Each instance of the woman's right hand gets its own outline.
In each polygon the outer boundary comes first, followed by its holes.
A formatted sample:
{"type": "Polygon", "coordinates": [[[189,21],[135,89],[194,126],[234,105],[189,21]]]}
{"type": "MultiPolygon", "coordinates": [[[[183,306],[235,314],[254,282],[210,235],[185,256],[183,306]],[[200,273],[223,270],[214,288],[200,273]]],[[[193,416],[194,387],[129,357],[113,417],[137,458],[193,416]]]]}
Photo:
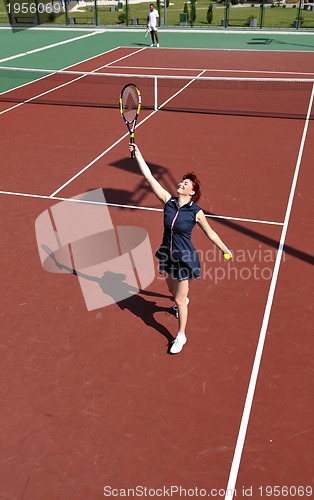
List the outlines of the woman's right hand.
{"type": "Polygon", "coordinates": [[[130,153],[134,152],[136,154],[138,151],[139,153],[139,149],[138,146],[134,143],[129,143],[129,149],[130,153]]]}

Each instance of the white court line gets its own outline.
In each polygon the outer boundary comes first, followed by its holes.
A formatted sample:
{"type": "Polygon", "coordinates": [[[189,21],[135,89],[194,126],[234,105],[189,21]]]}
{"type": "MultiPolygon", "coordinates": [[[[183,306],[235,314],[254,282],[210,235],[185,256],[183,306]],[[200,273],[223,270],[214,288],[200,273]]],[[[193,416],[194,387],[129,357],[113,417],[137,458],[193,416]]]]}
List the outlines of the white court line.
{"type": "MultiPolygon", "coordinates": [[[[55,196],[41,195],[26,193],[7,191],[0,191],[0,195],[5,195],[21,197],[50,200],[65,201],[79,203],[92,204],[109,206],[119,208],[148,211],[163,212],[163,208],[156,208],[121,204],[104,202],[99,202],[86,200],[82,200],[73,198],[68,198],[55,196]]],[[[212,215],[206,214],[205,216],[209,218],[218,219],[223,219],[244,222],[253,223],[257,223],[269,225],[283,225],[283,223],[263,220],[244,218],[226,216],[218,215],[212,215]]]]}
{"type": "MultiPolygon", "coordinates": [[[[4,114],[25,104],[29,103],[38,98],[48,94],[73,83],[79,80],[92,73],[96,73],[98,71],[124,59],[144,50],[146,48],[141,48],[131,53],[121,57],[117,59],[99,67],[85,74],[81,74],[77,77],[67,82],[54,87],[40,94],[38,94],[22,102],[1,111],[0,115],[4,114]]],[[[50,74],[31,82],[29,82],[18,87],[9,90],[3,93],[5,94],[9,93],[23,86],[30,85],[35,82],[37,82],[48,77],[58,73],[58,69],[50,74]]]]}
{"type": "MultiPolygon", "coordinates": [[[[50,195],[52,198],[72,182],[93,165],[101,158],[106,154],[118,144],[125,138],[130,134],[128,132],[121,137],[114,143],[97,157],[93,160],[76,174],[50,195]]],[[[194,82],[197,77],[196,77],[187,84],[180,90],[168,99],[163,103],[161,105],[158,109],[160,109],[164,106],[181,92],[186,88],[193,82],[194,82]]],[[[147,116],[138,124],[137,128],[147,121],[151,117],[159,110],[155,110],[147,116]]],[[[202,72],[198,75],[198,76],[202,76],[202,72]]]]}
{"type": "Polygon", "coordinates": [[[286,236],[290,218],[300,167],[313,103],[314,95],[314,85],[313,85],[306,118],[301,141],[292,184],[287,205],[281,236],[279,244],[272,278],[270,286],[258,343],[253,366],[242,417],[228,482],[225,499],[233,498],[236,486],[240,463],[243,450],[251,412],[263,351],[271,312],[279,273],[280,266],[283,254],[286,236]]]}
{"type": "Polygon", "coordinates": [[[165,105],[178,95],[193,83],[198,78],[202,76],[205,71],[206,70],[201,70],[201,72],[197,75],[189,82],[177,92],[163,103],[158,109],[162,109],[165,105]]]}
{"type": "Polygon", "coordinates": [[[48,45],[40,48],[38,48],[18,54],[11,56],[6,58],[0,59],[0,63],[4,62],[35,53],[66,44],[75,41],[89,37],[99,34],[101,34],[97,31],[92,31],[94,32],[90,33],[77,37],[67,40],[48,45]]]}
{"type": "MultiPolygon", "coordinates": [[[[95,59],[99,57],[114,51],[120,49],[120,47],[116,47],[114,48],[95,56],[95,55],[89,57],[77,63],[75,63],[69,66],[67,66],[59,70],[53,69],[48,69],[44,70],[38,69],[38,73],[47,71],[51,72],[47,75],[45,75],[40,78],[25,83],[20,85],[18,85],[0,93],[0,95],[7,94],[10,92],[14,91],[25,86],[30,85],[34,83],[49,77],[52,73],[56,72],[56,73],[68,70],[68,68],[82,64],[95,58],[95,59]]],[[[36,67],[35,69],[27,68],[13,68],[11,69],[21,70],[22,72],[27,70],[36,72],[36,67]]],[[[79,72],[76,69],[77,73],[81,73],[83,72],[79,72]]],[[[4,67],[7,68],[9,67],[4,67]]]]}
{"type": "MultiPolygon", "coordinates": [[[[268,28],[258,30],[258,32],[254,29],[250,30],[250,29],[245,30],[245,33],[241,33],[239,30],[231,29],[208,28],[206,31],[203,29],[193,28],[193,30],[189,31],[182,29],[167,27],[163,27],[158,29],[164,33],[201,34],[207,33],[208,34],[219,34],[224,35],[234,34],[247,35],[251,36],[252,34],[257,35],[269,34],[274,35],[274,34],[279,35],[301,36],[305,35],[312,36],[312,29],[305,32],[296,31],[288,31],[272,30],[268,28]]],[[[96,29],[103,33],[107,32],[112,33],[122,32],[123,33],[143,33],[143,28],[111,28],[98,26],[90,27],[85,27],[83,26],[78,28],[74,27],[51,27],[35,26],[31,28],[34,31],[88,31],[96,29]]],[[[12,30],[12,26],[1,26],[0,30],[12,30]]],[[[20,30],[26,30],[27,28],[18,26],[13,29],[20,30]]],[[[250,49],[234,49],[239,51],[248,50],[252,50],[250,49]]],[[[205,49],[199,48],[196,50],[212,50],[210,49],[205,49]]],[[[185,48],[178,48],[178,50],[185,50],[185,48]]],[[[225,49],[213,49],[216,50],[227,50],[225,49]]]]}
{"type": "Polygon", "coordinates": [[[165,70],[174,71],[197,71],[195,72],[203,71],[207,72],[228,73],[237,73],[244,74],[242,73],[258,74],[291,75],[306,75],[312,77],[314,76],[314,72],[308,72],[280,71],[258,70],[252,70],[226,69],[216,69],[210,68],[206,69],[196,68],[178,68],[170,67],[172,68],[158,67],[154,67],[132,66],[120,66],[116,65],[114,69],[126,69],[139,70],[162,71],[160,70],[167,71],[165,70]]]}
{"type": "Polygon", "coordinates": [[[220,219],[238,221],[245,222],[260,223],[264,224],[273,225],[283,226],[283,223],[281,222],[269,221],[254,219],[248,219],[233,217],[226,216],[222,216],[206,214],[205,216],[209,218],[213,218],[220,219]]]}
{"type": "MultiPolygon", "coordinates": [[[[60,191],[66,187],[73,181],[76,179],[83,173],[87,170],[110,151],[124,139],[128,137],[129,133],[127,132],[122,136],[115,142],[99,155],[94,159],[87,165],[73,176],[61,186],[50,195],[50,198],[54,198],[60,191]]],[[[138,129],[145,121],[156,113],[156,111],[154,111],[151,113],[140,122],[137,126],[138,129]]]]}

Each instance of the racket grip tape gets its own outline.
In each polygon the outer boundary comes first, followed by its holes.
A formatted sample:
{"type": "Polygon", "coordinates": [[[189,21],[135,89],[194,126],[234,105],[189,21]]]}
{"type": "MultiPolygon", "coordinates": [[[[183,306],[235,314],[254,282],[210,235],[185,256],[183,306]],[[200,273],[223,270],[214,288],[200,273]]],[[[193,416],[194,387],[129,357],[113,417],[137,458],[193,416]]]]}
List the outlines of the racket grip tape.
{"type": "MultiPolygon", "coordinates": [[[[134,144],[134,133],[131,133],[130,136],[130,143],[133,144],[134,144]]],[[[131,159],[135,159],[135,152],[133,149],[131,152],[131,159]]]]}

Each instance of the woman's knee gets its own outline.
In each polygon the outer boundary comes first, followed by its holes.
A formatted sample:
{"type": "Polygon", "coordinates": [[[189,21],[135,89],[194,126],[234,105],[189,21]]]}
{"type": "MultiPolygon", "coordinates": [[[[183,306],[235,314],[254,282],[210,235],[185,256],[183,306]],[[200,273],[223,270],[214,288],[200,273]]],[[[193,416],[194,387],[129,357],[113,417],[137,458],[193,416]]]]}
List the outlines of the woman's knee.
{"type": "Polygon", "coordinates": [[[175,302],[178,307],[183,306],[181,305],[186,305],[186,296],[182,296],[178,297],[175,297],[175,302]]]}

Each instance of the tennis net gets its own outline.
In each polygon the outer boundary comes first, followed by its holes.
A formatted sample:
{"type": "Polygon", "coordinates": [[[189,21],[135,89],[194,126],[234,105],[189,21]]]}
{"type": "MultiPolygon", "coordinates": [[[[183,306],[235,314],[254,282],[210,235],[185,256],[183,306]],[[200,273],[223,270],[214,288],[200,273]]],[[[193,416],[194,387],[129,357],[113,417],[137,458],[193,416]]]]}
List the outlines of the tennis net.
{"type": "Polygon", "coordinates": [[[303,119],[307,117],[313,119],[314,111],[309,109],[314,83],[314,79],[264,78],[225,78],[219,77],[151,75],[105,73],[95,72],[62,71],[0,67],[0,102],[31,103],[101,107],[117,107],[120,91],[124,85],[131,82],[138,86],[141,91],[143,108],[202,113],[292,118],[303,119]]]}

